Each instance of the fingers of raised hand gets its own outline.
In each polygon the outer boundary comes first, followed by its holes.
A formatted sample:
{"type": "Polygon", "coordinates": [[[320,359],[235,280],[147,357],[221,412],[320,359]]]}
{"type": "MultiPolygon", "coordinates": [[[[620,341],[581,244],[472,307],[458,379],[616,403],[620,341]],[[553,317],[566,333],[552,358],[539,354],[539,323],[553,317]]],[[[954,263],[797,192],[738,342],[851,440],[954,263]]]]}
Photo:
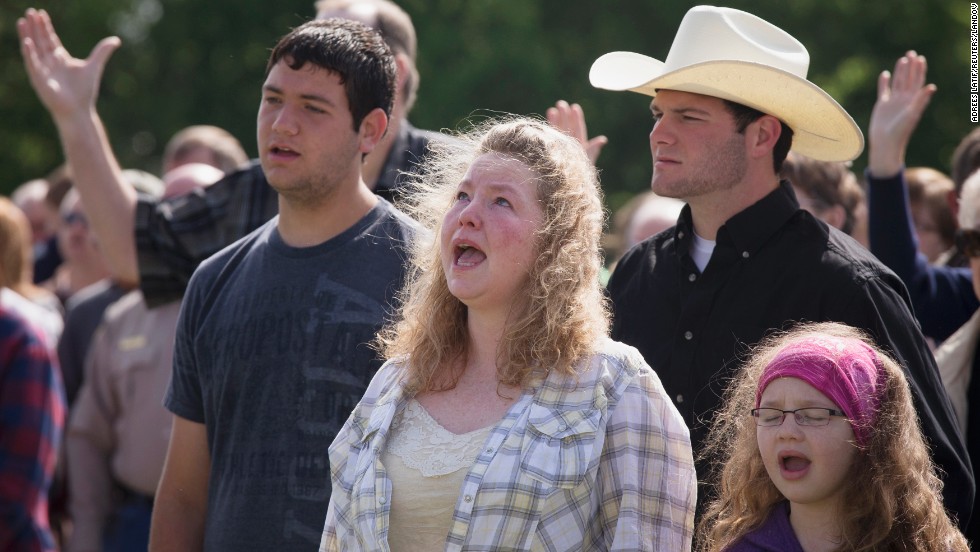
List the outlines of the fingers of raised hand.
{"type": "Polygon", "coordinates": [[[896,62],[895,71],[891,86],[893,90],[899,90],[912,93],[918,92],[925,84],[927,72],[927,62],[925,56],[919,55],[914,51],[910,50],[896,62]]]}
{"type": "Polygon", "coordinates": [[[584,113],[578,104],[569,105],[565,100],[559,100],[554,107],[548,109],[546,113],[549,123],[584,143],[587,139],[587,134],[584,119],[584,113]]]}

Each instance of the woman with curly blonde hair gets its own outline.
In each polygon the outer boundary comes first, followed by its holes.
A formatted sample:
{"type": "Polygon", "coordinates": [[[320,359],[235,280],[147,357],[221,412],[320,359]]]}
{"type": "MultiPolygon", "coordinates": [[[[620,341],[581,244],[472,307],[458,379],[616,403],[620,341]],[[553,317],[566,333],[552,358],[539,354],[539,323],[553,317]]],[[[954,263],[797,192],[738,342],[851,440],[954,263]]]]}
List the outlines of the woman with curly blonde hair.
{"type": "Polygon", "coordinates": [[[379,335],[378,346],[387,359],[329,450],[333,487],[321,550],[397,550],[473,549],[626,550],[684,550],[691,546],[696,485],[688,431],[655,375],[635,349],[608,340],[608,313],[599,279],[603,210],[596,172],[579,142],[542,122],[529,119],[492,120],[434,151],[411,193],[410,212],[431,231],[431,242],[417,244],[412,256],[413,268],[398,317],[379,335]]]}
{"type": "Polygon", "coordinates": [[[807,550],[956,552],[969,550],[967,543],[948,516],[941,503],[941,482],[930,459],[903,370],[858,330],[838,323],[803,324],[790,332],[773,336],[759,345],[728,391],[725,406],[714,423],[705,454],[718,468],[717,492],[699,526],[699,550],[733,552],[760,551],[794,552],[807,550]]]}

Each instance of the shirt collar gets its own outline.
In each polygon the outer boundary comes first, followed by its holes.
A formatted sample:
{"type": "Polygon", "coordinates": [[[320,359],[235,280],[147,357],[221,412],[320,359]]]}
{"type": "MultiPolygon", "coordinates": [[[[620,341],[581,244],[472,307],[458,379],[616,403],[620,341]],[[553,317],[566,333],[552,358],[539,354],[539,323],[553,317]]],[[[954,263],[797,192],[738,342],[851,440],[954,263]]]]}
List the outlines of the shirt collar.
{"type": "Polygon", "coordinates": [[[729,241],[737,250],[753,254],[763,246],[799,209],[799,204],[789,181],[783,179],[777,188],[757,202],[733,216],[719,229],[717,242],[729,241]]]}

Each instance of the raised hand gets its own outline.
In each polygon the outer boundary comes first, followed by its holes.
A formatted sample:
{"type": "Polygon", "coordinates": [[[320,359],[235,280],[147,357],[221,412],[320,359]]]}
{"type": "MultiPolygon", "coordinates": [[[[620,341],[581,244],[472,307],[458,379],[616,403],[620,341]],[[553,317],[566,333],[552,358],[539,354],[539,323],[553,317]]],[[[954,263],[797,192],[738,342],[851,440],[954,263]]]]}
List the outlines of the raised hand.
{"type": "Polygon", "coordinates": [[[55,32],[49,16],[44,10],[29,9],[17,24],[24,63],[33,88],[55,121],[66,161],[72,172],[74,185],[86,206],[91,224],[115,280],[125,285],[136,285],[139,281],[135,242],[133,236],[136,195],[132,187],[125,182],[95,105],[104,68],[109,57],[120,44],[119,38],[109,37],[101,40],[86,59],[73,58],[66,50],[55,32]]]}
{"type": "Polygon", "coordinates": [[[108,37],[101,40],[86,59],[73,58],[63,46],[53,27],[50,17],[45,10],[32,9],[27,10],[23,18],[18,19],[17,26],[23,59],[32,86],[57,123],[68,117],[83,114],[94,108],[103,71],[109,57],[121,43],[118,37],[108,37]]]}
{"type": "Polygon", "coordinates": [[[589,140],[583,110],[579,104],[569,104],[563,100],[559,100],[554,107],[548,108],[546,112],[547,119],[550,124],[577,139],[585,149],[591,161],[594,165],[603,147],[609,142],[605,136],[597,136],[589,140]]]}
{"type": "Polygon", "coordinates": [[[901,170],[904,164],[906,148],[926,106],[937,89],[934,84],[925,84],[927,68],[926,58],[910,50],[896,62],[893,75],[886,70],[879,75],[877,100],[872,111],[868,132],[869,170],[874,177],[892,177],[901,170]]]}

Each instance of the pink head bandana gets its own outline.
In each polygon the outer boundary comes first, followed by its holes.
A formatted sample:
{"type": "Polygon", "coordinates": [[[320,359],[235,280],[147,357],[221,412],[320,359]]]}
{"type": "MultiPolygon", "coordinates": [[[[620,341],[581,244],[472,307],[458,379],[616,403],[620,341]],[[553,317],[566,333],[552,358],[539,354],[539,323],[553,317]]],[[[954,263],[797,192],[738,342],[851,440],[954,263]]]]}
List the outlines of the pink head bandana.
{"type": "Polygon", "coordinates": [[[877,414],[884,383],[884,378],[876,352],[861,340],[822,335],[808,337],[790,344],[780,351],[764,370],[757,387],[755,404],[758,409],[764,390],[774,379],[788,377],[797,378],[809,384],[833,401],[845,414],[850,421],[858,444],[863,447],[868,443],[877,414]]]}

